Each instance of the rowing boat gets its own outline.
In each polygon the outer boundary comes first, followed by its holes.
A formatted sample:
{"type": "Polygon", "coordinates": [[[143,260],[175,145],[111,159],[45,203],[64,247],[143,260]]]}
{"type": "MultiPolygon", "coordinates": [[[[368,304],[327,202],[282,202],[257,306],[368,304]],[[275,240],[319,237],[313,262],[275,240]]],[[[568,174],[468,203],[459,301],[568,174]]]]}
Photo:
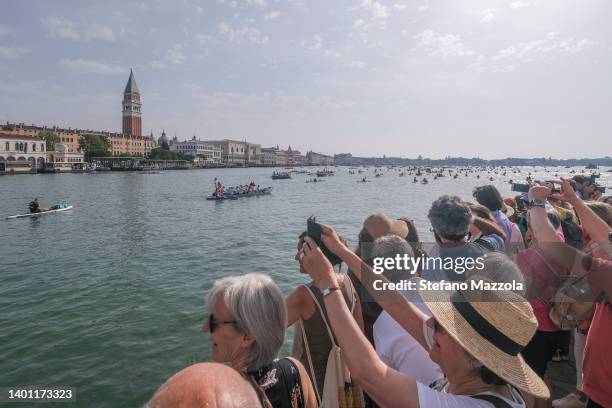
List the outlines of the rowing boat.
{"type": "Polygon", "coordinates": [[[47,211],[39,212],[35,213],[17,214],[19,215],[8,216],[7,219],[14,219],[21,218],[36,217],[42,215],[43,215],[71,210],[73,207],[72,205],[68,205],[67,207],[51,209],[47,211]]]}
{"type": "Polygon", "coordinates": [[[223,196],[219,197],[212,195],[209,196],[205,199],[210,200],[218,201],[225,200],[236,200],[240,198],[250,197],[255,196],[269,195],[272,191],[272,187],[268,187],[258,192],[257,191],[253,192],[245,193],[227,194],[223,196]]]}

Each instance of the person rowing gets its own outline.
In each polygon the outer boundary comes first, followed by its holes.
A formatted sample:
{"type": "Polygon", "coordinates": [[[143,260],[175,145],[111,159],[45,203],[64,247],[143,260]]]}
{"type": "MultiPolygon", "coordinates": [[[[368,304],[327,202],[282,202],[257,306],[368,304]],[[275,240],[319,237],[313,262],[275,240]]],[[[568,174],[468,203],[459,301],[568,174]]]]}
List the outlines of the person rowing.
{"type": "Polygon", "coordinates": [[[34,200],[30,202],[29,207],[30,213],[36,213],[49,211],[49,209],[47,208],[42,208],[39,203],[38,198],[34,198],[34,200]]]}

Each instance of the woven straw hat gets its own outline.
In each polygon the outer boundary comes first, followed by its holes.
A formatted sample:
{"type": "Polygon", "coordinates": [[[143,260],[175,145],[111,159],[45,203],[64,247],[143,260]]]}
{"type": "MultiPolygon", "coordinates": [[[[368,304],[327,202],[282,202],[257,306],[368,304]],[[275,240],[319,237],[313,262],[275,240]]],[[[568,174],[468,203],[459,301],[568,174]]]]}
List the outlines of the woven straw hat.
{"type": "Polygon", "coordinates": [[[368,216],[364,222],[363,226],[374,240],[389,234],[400,236],[402,238],[406,238],[409,231],[405,221],[390,219],[385,213],[375,213],[368,216]]]}
{"type": "MultiPolygon", "coordinates": [[[[420,294],[439,324],[470,354],[498,376],[526,393],[542,398],[550,398],[550,392],[543,380],[530,368],[519,352],[527,345],[537,330],[537,321],[529,304],[524,298],[510,291],[495,291],[475,290],[459,291],[451,293],[444,291],[421,290],[420,294]]],[[[469,288],[471,280],[480,281],[482,278],[475,277],[466,281],[469,288]]]]}

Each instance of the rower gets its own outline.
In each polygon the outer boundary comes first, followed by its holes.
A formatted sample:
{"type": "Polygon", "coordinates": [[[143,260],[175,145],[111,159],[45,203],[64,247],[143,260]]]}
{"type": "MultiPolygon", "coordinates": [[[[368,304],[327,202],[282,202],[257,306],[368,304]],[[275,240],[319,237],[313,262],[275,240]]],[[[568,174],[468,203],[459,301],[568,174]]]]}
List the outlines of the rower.
{"type": "Polygon", "coordinates": [[[38,198],[35,198],[34,200],[30,202],[29,207],[30,213],[36,213],[40,212],[40,207],[39,205],[38,198]]]}

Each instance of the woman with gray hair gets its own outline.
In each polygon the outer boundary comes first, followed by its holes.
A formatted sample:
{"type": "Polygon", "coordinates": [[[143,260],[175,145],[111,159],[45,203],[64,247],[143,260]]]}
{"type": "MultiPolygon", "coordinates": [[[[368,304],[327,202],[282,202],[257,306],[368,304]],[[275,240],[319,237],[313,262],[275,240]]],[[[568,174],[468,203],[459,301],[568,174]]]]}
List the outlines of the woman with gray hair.
{"type": "Polygon", "coordinates": [[[241,276],[227,277],[215,282],[207,297],[207,310],[209,314],[203,326],[203,331],[208,332],[212,343],[212,358],[215,362],[228,363],[252,383],[261,398],[263,407],[283,408],[316,407],[316,402],[311,382],[301,363],[293,358],[276,359],[285,339],[285,329],[287,317],[283,296],[280,290],[268,275],[251,273],[241,276]]]}

